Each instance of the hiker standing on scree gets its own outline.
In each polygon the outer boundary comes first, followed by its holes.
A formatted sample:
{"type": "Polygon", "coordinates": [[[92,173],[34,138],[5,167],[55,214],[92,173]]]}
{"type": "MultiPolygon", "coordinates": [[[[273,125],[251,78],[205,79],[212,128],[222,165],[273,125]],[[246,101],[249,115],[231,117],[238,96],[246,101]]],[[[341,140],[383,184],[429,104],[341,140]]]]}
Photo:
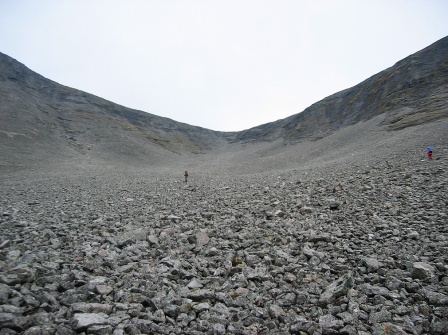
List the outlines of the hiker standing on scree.
{"type": "Polygon", "coordinates": [[[185,171],[184,175],[185,179],[185,183],[187,183],[188,173],[188,171],[185,171]]]}
{"type": "Polygon", "coordinates": [[[433,147],[432,149],[432,147],[428,147],[427,150],[428,159],[431,160],[432,160],[433,147]]]}

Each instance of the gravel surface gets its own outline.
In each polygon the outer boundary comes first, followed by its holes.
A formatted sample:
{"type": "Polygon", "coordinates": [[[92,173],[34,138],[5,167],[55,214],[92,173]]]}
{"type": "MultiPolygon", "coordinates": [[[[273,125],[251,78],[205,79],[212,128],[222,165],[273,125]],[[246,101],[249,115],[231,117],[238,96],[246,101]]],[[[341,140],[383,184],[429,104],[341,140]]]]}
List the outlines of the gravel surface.
{"type": "MultiPolygon", "coordinates": [[[[333,151],[307,164],[281,164],[282,170],[262,169],[264,160],[247,158],[246,164],[253,167],[252,172],[234,173],[227,167],[226,173],[220,173],[216,163],[197,162],[203,169],[201,174],[191,172],[188,184],[183,182],[183,168],[175,175],[173,166],[161,171],[119,171],[47,174],[9,175],[2,180],[0,194],[0,334],[249,334],[448,334],[448,328],[448,168],[446,134],[435,145],[435,160],[427,160],[423,152],[401,142],[396,150],[388,146],[388,134],[379,150],[365,150],[362,156],[346,156],[354,147],[333,151]],[[347,158],[336,164],[338,152],[347,158]],[[406,155],[396,155],[401,148],[406,155]]],[[[281,157],[293,157],[286,148],[281,157]]],[[[246,156],[260,154],[260,147],[246,156]]],[[[413,132],[401,132],[403,139],[413,132]]]]}

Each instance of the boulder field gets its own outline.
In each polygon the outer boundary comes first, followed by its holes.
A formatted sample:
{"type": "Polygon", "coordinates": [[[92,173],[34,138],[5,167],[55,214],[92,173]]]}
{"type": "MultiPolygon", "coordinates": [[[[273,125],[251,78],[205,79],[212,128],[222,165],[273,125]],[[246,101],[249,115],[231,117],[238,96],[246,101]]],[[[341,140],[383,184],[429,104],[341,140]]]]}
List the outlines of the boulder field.
{"type": "Polygon", "coordinates": [[[191,172],[188,184],[183,181],[183,170],[177,175],[145,173],[115,173],[43,178],[10,178],[2,182],[0,193],[0,334],[52,335],[91,334],[357,334],[448,334],[448,234],[447,160],[442,158],[431,161],[421,158],[412,160],[384,160],[342,168],[302,169],[242,175],[216,175],[191,172]]]}

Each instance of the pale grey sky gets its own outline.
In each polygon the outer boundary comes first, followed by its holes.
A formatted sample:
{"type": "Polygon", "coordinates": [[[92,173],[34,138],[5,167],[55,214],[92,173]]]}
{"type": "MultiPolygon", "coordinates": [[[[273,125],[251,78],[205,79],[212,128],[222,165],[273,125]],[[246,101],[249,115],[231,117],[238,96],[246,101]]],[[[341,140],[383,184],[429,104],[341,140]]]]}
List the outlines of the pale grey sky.
{"type": "Polygon", "coordinates": [[[411,54],[448,35],[448,0],[226,0],[119,0],[0,0],[0,51],[16,59],[34,71],[61,84],[85,91],[128,107],[214,130],[233,131],[246,129],[293,115],[327,96],[357,84],[411,54]]]}

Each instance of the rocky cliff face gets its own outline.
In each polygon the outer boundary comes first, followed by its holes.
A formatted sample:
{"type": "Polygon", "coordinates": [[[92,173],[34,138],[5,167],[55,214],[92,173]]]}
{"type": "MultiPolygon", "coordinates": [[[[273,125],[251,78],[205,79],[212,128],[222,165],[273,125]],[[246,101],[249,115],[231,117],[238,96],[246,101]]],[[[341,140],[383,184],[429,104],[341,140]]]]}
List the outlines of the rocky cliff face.
{"type": "Polygon", "coordinates": [[[353,87],[334,94],[318,102],[307,108],[303,112],[281,120],[256,127],[236,134],[235,141],[242,141],[272,140],[281,137],[288,141],[295,141],[303,139],[319,139],[349,125],[366,120],[381,114],[385,114],[386,118],[383,125],[388,129],[399,129],[448,117],[448,36],[426,48],[400,61],[393,66],[377,74],[353,87]]]}
{"type": "Polygon", "coordinates": [[[131,157],[143,163],[160,160],[161,157],[168,159],[183,152],[198,153],[211,149],[220,142],[220,134],[210,130],[174,121],[170,119],[127,108],[87,93],[61,85],[43,77],[6,55],[0,53],[0,140],[2,157],[6,157],[2,164],[26,164],[43,163],[48,160],[59,160],[76,159],[80,156],[97,158],[101,157],[108,161],[122,160],[131,157]]]}

